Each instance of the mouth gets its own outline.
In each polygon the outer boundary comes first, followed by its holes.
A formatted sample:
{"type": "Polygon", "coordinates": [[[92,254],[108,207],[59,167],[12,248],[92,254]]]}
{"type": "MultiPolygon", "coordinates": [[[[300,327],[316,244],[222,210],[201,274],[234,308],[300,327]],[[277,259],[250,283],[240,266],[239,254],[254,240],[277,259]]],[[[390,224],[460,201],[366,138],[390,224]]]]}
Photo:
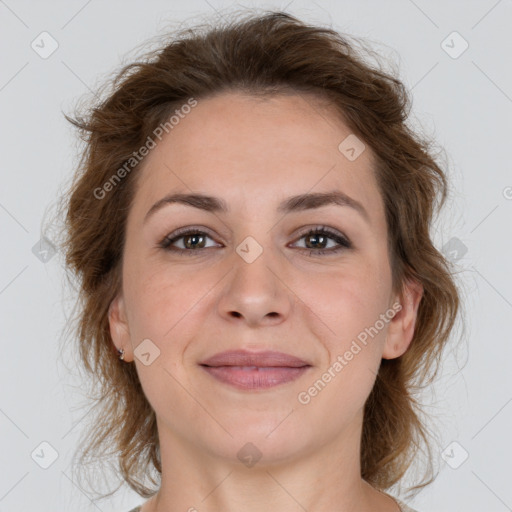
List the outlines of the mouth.
{"type": "Polygon", "coordinates": [[[221,352],[199,364],[210,376],[219,381],[241,390],[251,390],[266,389],[293,381],[300,377],[312,367],[308,362],[294,356],[280,352],[271,351],[259,352],[250,352],[243,350],[221,352]]]}

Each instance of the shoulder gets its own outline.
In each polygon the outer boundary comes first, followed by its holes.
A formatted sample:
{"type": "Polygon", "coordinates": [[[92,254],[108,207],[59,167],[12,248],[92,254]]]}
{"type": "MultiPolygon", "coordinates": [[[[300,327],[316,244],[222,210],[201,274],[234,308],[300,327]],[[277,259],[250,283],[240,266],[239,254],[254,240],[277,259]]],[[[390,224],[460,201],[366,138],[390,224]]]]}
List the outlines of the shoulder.
{"type": "Polygon", "coordinates": [[[398,504],[401,512],[417,512],[417,511],[413,509],[403,502],[395,498],[395,502],[396,500],[398,504]]]}

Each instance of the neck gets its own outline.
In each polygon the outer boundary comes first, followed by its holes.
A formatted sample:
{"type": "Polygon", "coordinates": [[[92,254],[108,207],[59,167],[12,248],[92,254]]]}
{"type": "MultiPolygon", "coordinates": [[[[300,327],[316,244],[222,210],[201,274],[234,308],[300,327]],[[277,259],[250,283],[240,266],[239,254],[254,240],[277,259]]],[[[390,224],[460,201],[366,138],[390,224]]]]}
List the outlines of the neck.
{"type": "Polygon", "coordinates": [[[142,507],[142,512],[192,512],[209,511],[238,512],[257,512],[266,511],[270,508],[284,512],[347,512],[356,510],[360,512],[398,512],[398,505],[390,497],[376,490],[361,478],[359,457],[360,435],[361,429],[353,427],[333,442],[312,448],[309,452],[291,455],[285,460],[264,462],[265,456],[251,467],[247,467],[235,457],[221,458],[177,435],[159,423],[159,432],[162,468],[162,480],[159,492],[142,507]]]}

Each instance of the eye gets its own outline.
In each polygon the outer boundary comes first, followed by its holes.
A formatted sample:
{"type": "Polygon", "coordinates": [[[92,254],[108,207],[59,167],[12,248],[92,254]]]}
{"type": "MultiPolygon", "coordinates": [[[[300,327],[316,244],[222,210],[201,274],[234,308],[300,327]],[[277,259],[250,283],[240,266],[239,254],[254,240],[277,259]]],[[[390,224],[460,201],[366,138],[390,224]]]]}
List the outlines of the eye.
{"type": "Polygon", "coordinates": [[[186,252],[190,253],[207,248],[205,245],[207,237],[208,238],[212,239],[208,233],[197,228],[189,227],[187,228],[183,228],[164,238],[158,245],[161,248],[182,254],[186,252]],[[182,243],[182,247],[177,247],[173,246],[178,242],[182,243]]]}
{"type": "MultiPolygon", "coordinates": [[[[300,250],[309,251],[309,255],[328,255],[344,250],[352,248],[352,244],[347,237],[324,226],[305,231],[298,240],[306,239],[306,247],[299,247],[300,250]],[[327,246],[330,242],[335,244],[329,248],[327,246]]],[[[209,249],[216,246],[214,245],[206,246],[206,239],[214,240],[209,234],[201,229],[192,227],[186,227],[178,230],[170,235],[166,236],[158,245],[160,248],[180,254],[188,253],[190,255],[200,252],[205,249],[209,249]]]]}
{"type": "Polygon", "coordinates": [[[306,239],[306,247],[300,249],[304,250],[309,250],[309,255],[327,255],[339,252],[340,250],[352,249],[352,244],[347,237],[324,226],[312,229],[300,235],[299,240],[306,239]],[[327,248],[325,247],[329,242],[335,242],[334,247],[327,248]]]}

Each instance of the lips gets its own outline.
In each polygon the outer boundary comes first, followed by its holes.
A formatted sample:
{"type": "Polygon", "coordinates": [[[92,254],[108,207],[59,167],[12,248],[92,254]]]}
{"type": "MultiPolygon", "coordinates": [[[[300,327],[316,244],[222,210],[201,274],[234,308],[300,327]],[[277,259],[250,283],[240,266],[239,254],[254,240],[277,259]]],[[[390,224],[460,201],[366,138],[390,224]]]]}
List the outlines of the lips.
{"type": "Polygon", "coordinates": [[[221,352],[199,363],[208,374],[217,380],[241,390],[250,390],[265,389],[293,381],[306,372],[312,366],[307,362],[294,356],[280,352],[271,351],[259,352],[251,352],[243,350],[221,352]]]}
{"type": "Polygon", "coordinates": [[[200,363],[203,365],[214,367],[225,366],[242,366],[246,367],[250,366],[261,367],[284,367],[297,368],[305,366],[309,366],[309,363],[294,356],[285,353],[272,351],[258,352],[251,352],[243,350],[236,350],[219,353],[200,363]]]}

